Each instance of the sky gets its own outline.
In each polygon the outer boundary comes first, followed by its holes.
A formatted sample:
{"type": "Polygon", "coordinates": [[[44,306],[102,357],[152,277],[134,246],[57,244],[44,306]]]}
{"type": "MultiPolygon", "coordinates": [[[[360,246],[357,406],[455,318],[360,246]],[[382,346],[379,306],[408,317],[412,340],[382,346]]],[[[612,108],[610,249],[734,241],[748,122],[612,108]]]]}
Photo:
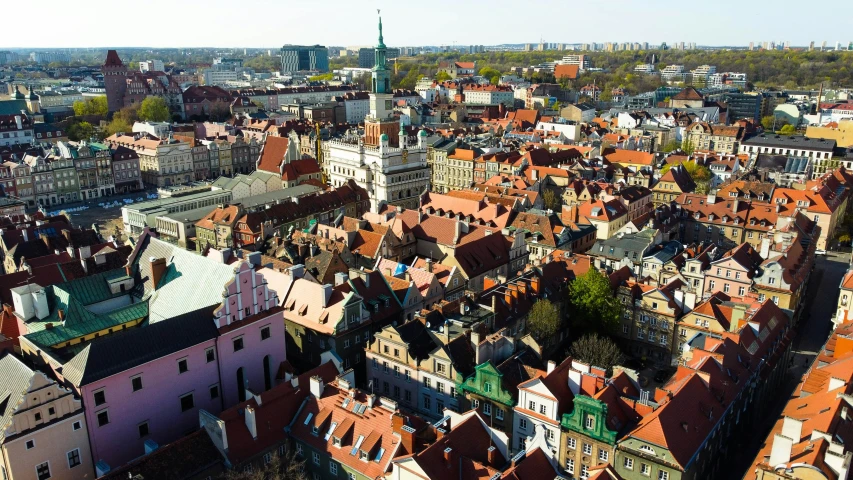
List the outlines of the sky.
{"type": "MultiPolygon", "coordinates": [[[[808,45],[809,41],[846,44],[853,39],[853,31],[827,33],[827,28],[810,28],[806,2],[789,0],[768,2],[637,0],[580,1],[576,0],[430,0],[426,1],[290,0],[239,2],[219,0],[149,0],[130,4],[115,0],[40,0],[33,15],[13,16],[4,23],[0,48],[171,47],[279,47],[284,44],[320,44],[330,46],[374,45],[376,38],[376,8],[382,11],[385,39],[387,46],[452,45],[520,43],[563,43],[648,42],[655,45],[685,41],[705,45],[746,45],[751,41],[789,41],[792,46],[808,45]],[[34,30],[32,20],[37,19],[39,28],[34,30]]],[[[821,12],[846,12],[849,0],[820,0],[821,12]]]]}

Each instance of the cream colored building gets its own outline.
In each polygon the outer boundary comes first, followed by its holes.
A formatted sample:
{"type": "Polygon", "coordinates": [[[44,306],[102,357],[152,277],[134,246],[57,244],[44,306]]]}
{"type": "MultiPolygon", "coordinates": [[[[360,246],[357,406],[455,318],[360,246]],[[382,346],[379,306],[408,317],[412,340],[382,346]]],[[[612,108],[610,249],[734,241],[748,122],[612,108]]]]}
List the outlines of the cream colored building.
{"type": "Polygon", "coordinates": [[[179,141],[171,138],[161,139],[148,135],[139,133],[134,135],[114,134],[104,141],[109,144],[125,146],[136,152],[139,157],[140,171],[144,183],[161,187],[181,184],[192,181],[194,177],[194,170],[191,144],[179,141]]]}
{"type": "Polygon", "coordinates": [[[12,355],[7,355],[0,360],[0,439],[0,478],[7,480],[71,480],[94,479],[94,474],[84,413],[81,402],[70,390],[60,387],[56,382],[40,372],[33,371],[12,355]]]}

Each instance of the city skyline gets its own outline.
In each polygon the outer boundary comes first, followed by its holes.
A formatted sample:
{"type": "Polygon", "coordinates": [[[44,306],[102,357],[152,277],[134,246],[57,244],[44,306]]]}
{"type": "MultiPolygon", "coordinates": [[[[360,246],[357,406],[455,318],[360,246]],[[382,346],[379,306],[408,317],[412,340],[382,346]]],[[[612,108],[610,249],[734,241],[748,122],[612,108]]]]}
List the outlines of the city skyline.
{"type": "MultiPolygon", "coordinates": [[[[740,10],[712,9],[666,1],[633,2],[620,0],[596,6],[595,17],[607,20],[583,22],[583,17],[566,10],[564,3],[553,0],[536,0],[526,3],[528,22],[518,22],[518,6],[505,0],[498,0],[485,9],[482,3],[459,3],[437,0],[430,4],[430,12],[440,12],[444,28],[417,29],[410,26],[423,11],[383,0],[355,9],[340,0],[327,0],[322,17],[316,10],[316,4],[301,3],[289,5],[261,2],[252,12],[265,11],[263,18],[275,18],[268,28],[241,28],[239,18],[220,13],[234,7],[221,0],[214,0],[203,10],[186,1],[172,2],[154,0],[145,8],[133,12],[136,25],[147,25],[136,30],[136,35],[112,39],[103,36],[104,29],[79,29],[70,37],[58,41],[56,36],[32,36],[26,23],[11,24],[0,45],[0,49],[19,48],[97,48],[116,47],[169,48],[274,48],[286,44],[319,44],[329,46],[371,45],[376,39],[368,26],[375,24],[377,7],[381,9],[385,19],[387,43],[394,46],[536,44],[540,41],[562,44],[644,42],[657,46],[663,43],[683,42],[712,46],[746,46],[751,42],[789,42],[791,46],[808,46],[813,40],[817,46],[826,41],[828,47],[849,42],[848,38],[814,38],[828,35],[797,29],[799,17],[789,13],[800,5],[788,0],[777,2],[776,8],[768,10],[757,4],[738,5],[740,10]],[[543,21],[562,11],[566,11],[566,26],[549,25],[543,21]],[[469,28],[465,25],[512,25],[512,28],[469,28]],[[637,13],[644,16],[643,32],[637,32],[637,13]],[[168,24],[169,17],[181,19],[181,29],[168,24]],[[702,23],[690,24],[698,15],[702,23]],[[685,29],[673,29],[673,25],[686,25],[685,29]],[[307,21],[313,14],[318,21],[307,21]],[[229,35],[214,35],[218,31],[229,35]]],[[[86,9],[74,10],[56,0],[45,0],[40,11],[40,21],[47,31],[69,24],[108,23],[117,11],[111,3],[101,0],[89,1],[86,9]]],[[[842,2],[833,0],[823,4],[830,8],[843,6],[842,2]]],[[[252,13],[245,20],[253,23],[258,18],[252,13]]]]}

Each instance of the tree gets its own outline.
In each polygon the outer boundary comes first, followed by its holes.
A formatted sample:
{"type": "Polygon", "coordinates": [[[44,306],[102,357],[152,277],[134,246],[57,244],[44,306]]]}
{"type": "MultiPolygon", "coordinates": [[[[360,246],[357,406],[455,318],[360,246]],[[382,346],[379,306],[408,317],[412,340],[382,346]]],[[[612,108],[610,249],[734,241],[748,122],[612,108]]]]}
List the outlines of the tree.
{"type": "MultiPolygon", "coordinates": [[[[707,193],[710,187],[710,182],[713,177],[713,175],[709,168],[698,164],[694,161],[688,161],[681,163],[681,165],[693,180],[696,185],[696,193],[707,193]]],[[[665,174],[674,165],[670,164],[665,164],[661,169],[661,175],[665,174]]]]}
{"type": "Polygon", "coordinates": [[[113,121],[117,118],[121,119],[125,124],[131,125],[139,120],[138,114],[139,106],[137,105],[123,107],[120,111],[115,113],[113,117],[113,121]]]}
{"type": "Polygon", "coordinates": [[[452,79],[452,77],[446,72],[442,71],[437,73],[435,78],[437,82],[442,82],[447,81],[452,79]]]}
{"type": "Polygon", "coordinates": [[[496,76],[500,77],[501,72],[491,67],[486,67],[480,68],[479,75],[481,76],[490,79],[496,76]]]}
{"type": "Polygon", "coordinates": [[[70,124],[67,130],[68,139],[74,141],[85,140],[89,140],[94,134],[94,126],[88,122],[83,121],[81,122],[77,122],[70,124]]]}
{"type": "Polygon", "coordinates": [[[282,458],[277,453],[273,453],[271,460],[260,468],[253,468],[251,472],[232,470],[229,471],[225,478],[227,480],[307,480],[307,476],[304,472],[304,460],[299,460],[292,454],[282,458]]]}
{"type": "Polygon", "coordinates": [[[666,143],[663,148],[663,152],[668,153],[672,152],[679,149],[680,147],[680,143],[676,140],[673,139],[666,143]]]}
{"type": "Polygon", "coordinates": [[[560,211],[562,206],[562,200],[551,188],[546,188],[543,193],[543,202],[546,209],[552,210],[556,212],[560,211]]]}
{"type": "Polygon", "coordinates": [[[168,106],[162,97],[150,96],[143,100],[139,108],[138,115],[141,121],[162,122],[169,120],[170,115],[168,106]]]}
{"type": "Polygon", "coordinates": [[[762,117],[761,122],[762,127],[767,131],[773,131],[775,122],[775,117],[771,115],[766,116],[762,117]]]}
{"type": "Polygon", "coordinates": [[[128,70],[131,71],[139,71],[139,62],[135,61],[132,61],[128,63],[128,70]]]}
{"type": "Polygon", "coordinates": [[[210,107],[209,117],[211,121],[221,122],[229,119],[231,115],[230,108],[226,105],[222,103],[215,103],[210,107]]]}
{"type": "Polygon", "coordinates": [[[532,307],[528,315],[528,329],[533,337],[538,341],[546,341],[556,334],[560,326],[559,310],[553,303],[545,299],[539,299],[532,307]]]}
{"type": "Polygon", "coordinates": [[[608,378],[612,373],[612,367],[621,363],[624,356],[618,345],[611,339],[605,336],[601,336],[596,333],[584,335],[579,339],[572,343],[570,350],[572,357],[577,358],[588,364],[603,368],[606,370],[608,378]]]}
{"type": "Polygon", "coordinates": [[[796,129],[793,125],[787,124],[780,129],[780,134],[785,135],[792,135],[796,133],[796,129]]]}
{"type": "Polygon", "coordinates": [[[353,85],[357,87],[360,90],[364,90],[368,91],[371,90],[372,78],[371,73],[364,73],[353,78],[353,85]]]}
{"type": "Polygon", "coordinates": [[[98,96],[89,98],[83,101],[78,101],[74,102],[73,107],[76,116],[91,115],[98,115],[105,116],[108,112],[108,108],[106,96],[98,96]]]}
{"type": "Polygon", "coordinates": [[[685,138],[682,142],[681,147],[682,151],[687,155],[692,155],[695,149],[694,145],[693,144],[689,139],[685,138]]]}
{"type": "Polygon", "coordinates": [[[117,133],[130,133],[132,129],[131,125],[122,118],[120,117],[115,117],[107,126],[105,131],[105,135],[110,136],[117,133]]]}
{"type": "Polygon", "coordinates": [[[591,267],[586,273],[575,278],[569,287],[569,314],[573,325],[585,331],[599,331],[605,333],[615,332],[619,326],[622,313],[622,305],[613,295],[609,279],[598,270],[591,267]]]}
{"type": "Polygon", "coordinates": [[[334,73],[329,72],[329,73],[322,74],[314,76],[309,77],[309,81],[329,81],[334,79],[334,73]]]}

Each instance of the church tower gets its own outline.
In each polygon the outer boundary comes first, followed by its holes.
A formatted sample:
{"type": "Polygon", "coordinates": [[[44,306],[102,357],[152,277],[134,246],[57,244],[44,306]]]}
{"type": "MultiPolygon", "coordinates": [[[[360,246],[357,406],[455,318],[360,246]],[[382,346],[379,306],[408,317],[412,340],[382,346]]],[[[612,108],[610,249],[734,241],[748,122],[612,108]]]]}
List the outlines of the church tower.
{"type": "Polygon", "coordinates": [[[128,68],[123,63],[115,50],[109,50],[107,56],[105,63],[102,68],[104,79],[104,83],[108,104],[108,112],[114,112],[119,111],[124,105],[124,98],[127,87],[127,78],[128,68]]]}
{"type": "Polygon", "coordinates": [[[379,40],[375,50],[375,64],[372,70],[372,79],[371,92],[369,96],[370,112],[365,121],[365,132],[364,143],[368,145],[379,146],[381,134],[387,135],[389,144],[395,147],[399,146],[398,122],[393,119],[393,94],[391,88],[391,75],[387,65],[386,57],[387,53],[382,31],[382,20],[379,16],[379,40]]]}

